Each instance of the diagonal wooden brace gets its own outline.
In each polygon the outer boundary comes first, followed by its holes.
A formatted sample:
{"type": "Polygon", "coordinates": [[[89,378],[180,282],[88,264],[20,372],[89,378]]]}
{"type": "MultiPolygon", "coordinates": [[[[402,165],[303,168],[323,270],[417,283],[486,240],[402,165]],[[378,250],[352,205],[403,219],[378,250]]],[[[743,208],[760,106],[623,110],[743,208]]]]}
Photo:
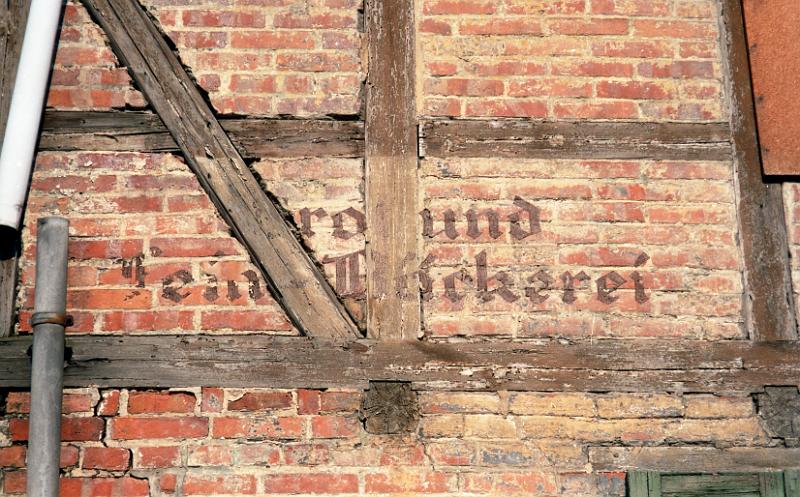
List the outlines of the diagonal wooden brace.
{"type": "Polygon", "coordinates": [[[136,0],[83,0],[83,4],[108,35],[115,53],[127,67],[135,82],[162,120],[205,190],[238,239],[243,243],[262,272],[275,297],[296,327],[305,335],[343,338],[359,336],[360,332],[319,269],[305,251],[276,207],[267,196],[216,118],[194,83],[152,20],[136,0]]]}

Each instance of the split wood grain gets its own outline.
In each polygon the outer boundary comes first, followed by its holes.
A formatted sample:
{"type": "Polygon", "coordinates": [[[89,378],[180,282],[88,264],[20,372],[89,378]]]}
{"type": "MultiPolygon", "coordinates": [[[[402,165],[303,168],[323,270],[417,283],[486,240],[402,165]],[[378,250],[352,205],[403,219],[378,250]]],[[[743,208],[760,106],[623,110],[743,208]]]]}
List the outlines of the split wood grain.
{"type": "MultiPolygon", "coordinates": [[[[50,110],[45,113],[39,147],[43,151],[107,151],[153,153],[181,153],[182,151],[156,113],[135,111],[60,111],[50,110]]],[[[244,119],[219,119],[220,124],[243,157],[250,159],[273,158],[308,158],[327,157],[360,158],[364,156],[364,137],[363,122],[353,121],[248,118],[244,119]]]]}
{"type": "Polygon", "coordinates": [[[731,121],[734,149],[735,183],[737,190],[739,231],[744,263],[744,318],[752,339],[765,341],[784,340],[796,340],[798,336],[791,277],[788,239],[781,183],[765,183],[760,160],[747,44],[741,0],[723,0],[721,4],[726,38],[728,70],[732,109],[731,121]]]}
{"type": "Polygon", "coordinates": [[[366,0],[365,9],[368,62],[366,106],[366,206],[367,228],[366,262],[367,274],[367,319],[369,336],[385,340],[416,339],[420,329],[420,293],[416,275],[418,269],[417,194],[417,169],[418,163],[415,94],[415,65],[414,0],[366,0]]]}
{"type": "MultiPolygon", "coordinates": [[[[262,388],[367,388],[369,381],[411,381],[415,390],[491,391],[668,392],[704,392],[722,395],[762,392],[765,385],[794,384],[800,376],[800,342],[753,343],[748,341],[723,342],[615,339],[567,344],[512,342],[434,343],[362,340],[346,343],[317,339],[257,335],[253,336],[87,336],[68,336],[72,358],[65,372],[65,385],[72,387],[100,386],[129,388],[207,386],[262,388]]],[[[31,342],[29,337],[0,339],[0,387],[25,388],[29,383],[30,366],[26,352],[31,342]]]]}

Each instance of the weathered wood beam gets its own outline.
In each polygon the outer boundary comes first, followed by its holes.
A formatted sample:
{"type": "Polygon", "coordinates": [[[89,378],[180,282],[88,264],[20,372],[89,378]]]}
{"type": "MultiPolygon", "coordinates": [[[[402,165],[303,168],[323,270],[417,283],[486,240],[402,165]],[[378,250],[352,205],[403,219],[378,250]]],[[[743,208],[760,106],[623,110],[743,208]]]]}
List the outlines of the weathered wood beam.
{"type": "MultiPolygon", "coordinates": [[[[38,150],[47,151],[107,151],[157,153],[181,153],[181,149],[156,113],[144,112],[54,111],[49,109],[45,114],[38,150]]],[[[337,157],[361,158],[364,154],[364,138],[363,123],[356,121],[270,119],[261,118],[243,119],[219,119],[221,125],[243,157],[252,159],[269,158],[337,157]]]]}
{"type": "Polygon", "coordinates": [[[667,472],[751,472],[800,468],[800,448],[758,448],[754,447],[718,449],[711,447],[677,447],[593,447],[589,449],[589,461],[594,471],[614,471],[643,470],[667,472]]]}
{"type": "MultiPolygon", "coordinates": [[[[0,5],[0,62],[0,140],[4,136],[16,75],[30,4],[30,0],[1,0],[0,5]]],[[[17,231],[3,229],[0,233],[0,338],[11,333],[15,320],[15,300],[20,239],[17,231]]]]}
{"type": "Polygon", "coordinates": [[[651,159],[674,160],[731,160],[730,127],[725,123],[696,124],[692,123],[569,122],[494,121],[490,120],[431,120],[421,124],[421,155],[436,157],[483,157],[551,159],[651,159]]]}
{"type": "Polygon", "coordinates": [[[133,79],[157,113],[182,151],[187,162],[236,236],[245,246],[263,273],[275,298],[301,332],[312,336],[353,337],[360,333],[320,270],[305,251],[277,207],[268,198],[207,104],[194,83],[153,22],[136,0],[82,0],[85,6],[106,33],[116,54],[127,67],[133,79]]]}
{"type": "Polygon", "coordinates": [[[726,36],[728,82],[731,98],[731,118],[733,139],[740,240],[744,259],[744,304],[745,321],[753,339],[765,341],[780,340],[793,340],[798,338],[791,278],[789,252],[781,183],[765,183],[761,167],[747,45],[741,0],[723,0],[721,4],[726,36]]]}
{"type": "Polygon", "coordinates": [[[367,237],[366,253],[367,283],[367,325],[369,336],[386,340],[416,339],[420,328],[420,294],[416,274],[418,268],[417,199],[417,168],[418,162],[415,93],[415,55],[414,0],[365,0],[365,11],[368,60],[366,107],[366,199],[367,237]]]}
{"type": "MultiPolygon", "coordinates": [[[[762,391],[765,385],[800,385],[800,343],[754,343],[747,341],[719,342],[659,340],[603,340],[568,344],[508,342],[449,343],[358,341],[346,343],[304,338],[259,336],[199,336],[73,336],[66,339],[73,355],[65,373],[65,385],[72,387],[95,386],[139,388],[201,386],[292,388],[366,388],[370,380],[411,381],[417,390],[500,390],[618,392],[682,392],[749,393],[762,391]]],[[[28,337],[0,339],[0,387],[27,387],[29,380],[28,337]]]]}

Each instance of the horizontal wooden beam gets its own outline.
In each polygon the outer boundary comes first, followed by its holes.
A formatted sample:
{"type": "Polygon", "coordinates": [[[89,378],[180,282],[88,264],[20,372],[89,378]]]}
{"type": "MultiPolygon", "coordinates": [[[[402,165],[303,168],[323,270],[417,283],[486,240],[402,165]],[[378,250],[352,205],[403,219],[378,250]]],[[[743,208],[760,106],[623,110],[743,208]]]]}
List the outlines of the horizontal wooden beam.
{"type": "MultiPolygon", "coordinates": [[[[603,340],[570,344],[511,342],[435,343],[414,341],[393,343],[362,340],[346,343],[296,337],[246,336],[68,336],[67,345],[73,352],[65,374],[66,387],[175,387],[198,386],[299,388],[366,387],[369,380],[411,381],[418,390],[498,390],[620,392],[679,392],[748,393],[762,391],[765,385],[800,385],[800,342],[754,343],[747,341],[716,342],[659,340],[603,340]]],[[[31,342],[29,337],[0,339],[0,387],[28,387],[30,372],[26,352],[31,342]]]]}
{"type": "Polygon", "coordinates": [[[615,471],[640,470],[667,472],[753,472],[794,468],[800,468],[800,448],[736,448],[720,449],[709,447],[678,447],[638,447],[634,448],[612,447],[594,447],[589,449],[589,459],[594,471],[615,471]]]}
{"type": "Polygon", "coordinates": [[[487,157],[565,159],[652,159],[675,160],[731,160],[730,126],[726,123],[697,124],[693,123],[563,122],[501,121],[474,120],[426,121],[421,127],[421,155],[437,157],[487,157]]]}
{"type": "MultiPolygon", "coordinates": [[[[107,151],[157,153],[182,153],[180,149],[157,114],[148,112],[126,111],[95,112],[89,111],[56,111],[50,110],[45,113],[39,149],[43,151],[107,151]]],[[[363,123],[359,121],[310,120],[253,118],[249,119],[238,119],[222,118],[220,123],[242,155],[247,158],[352,157],[364,157],[364,132],[363,123]]]]}

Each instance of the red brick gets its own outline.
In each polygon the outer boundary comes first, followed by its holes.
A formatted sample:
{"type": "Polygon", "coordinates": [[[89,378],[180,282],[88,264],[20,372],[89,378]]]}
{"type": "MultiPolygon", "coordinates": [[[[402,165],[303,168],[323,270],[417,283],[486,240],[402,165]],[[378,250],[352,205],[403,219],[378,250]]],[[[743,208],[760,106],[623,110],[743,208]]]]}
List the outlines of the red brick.
{"type": "Polygon", "coordinates": [[[547,70],[546,65],[532,62],[516,61],[513,62],[509,61],[507,62],[481,63],[477,63],[469,66],[468,71],[478,76],[483,77],[509,76],[518,75],[544,75],[547,70]]]}
{"type": "Polygon", "coordinates": [[[288,331],[292,329],[291,325],[283,314],[278,312],[269,312],[263,311],[214,311],[202,312],[201,317],[201,329],[210,330],[229,329],[246,331],[263,330],[271,330],[288,331]]]}
{"type": "Polygon", "coordinates": [[[362,393],[358,392],[348,392],[326,391],[321,393],[320,411],[325,412],[335,412],[339,411],[348,412],[354,412],[358,410],[361,404],[362,393]]]}
{"type": "Polygon", "coordinates": [[[416,471],[406,471],[394,470],[387,474],[367,474],[365,477],[365,492],[370,493],[444,493],[452,490],[449,484],[454,475],[445,473],[427,473],[416,471]]]}
{"type": "Polygon", "coordinates": [[[228,402],[227,409],[233,411],[258,411],[288,408],[294,403],[290,392],[247,392],[242,397],[228,402]]]}
{"type": "MultiPolygon", "coordinates": [[[[236,447],[237,459],[238,463],[244,465],[276,465],[280,463],[281,454],[281,450],[279,446],[272,443],[265,443],[263,444],[251,444],[241,445],[236,447]]],[[[292,464],[288,459],[287,457],[287,464],[292,464]]]]}
{"type": "Polygon", "coordinates": [[[77,447],[70,445],[62,445],[60,453],[60,459],[59,463],[61,468],[65,468],[75,466],[78,464],[79,458],[79,451],[77,447]]]}
{"type": "MultiPolygon", "coordinates": [[[[62,397],[62,414],[85,413],[93,412],[94,402],[91,394],[83,394],[65,393],[62,397]]],[[[6,413],[27,414],[30,412],[30,394],[27,392],[9,392],[6,401],[6,413]]]]}
{"type": "Polygon", "coordinates": [[[276,81],[274,76],[262,76],[240,75],[231,75],[230,90],[234,92],[245,93],[275,93],[277,88],[276,81]]]}
{"type": "Polygon", "coordinates": [[[358,493],[358,478],[356,474],[304,474],[268,475],[263,478],[265,493],[288,494],[325,494],[358,493]]]}
{"type": "Polygon", "coordinates": [[[122,471],[127,469],[130,465],[130,453],[127,449],[121,448],[99,447],[85,447],[84,452],[82,468],[87,469],[96,469],[112,471],[122,471]]]}
{"type": "Polygon", "coordinates": [[[12,446],[10,447],[0,447],[0,468],[21,468],[25,467],[26,447],[24,446],[12,446]]]}
{"type": "Polygon", "coordinates": [[[150,245],[150,252],[153,257],[207,257],[212,256],[219,257],[229,255],[237,255],[240,251],[239,247],[235,240],[231,238],[156,238],[151,240],[150,245]]]}
{"type": "Polygon", "coordinates": [[[325,464],[329,462],[330,458],[329,445],[314,443],[300,443],[302,444],[284,445],[283,448],[285,463],[289,465],[311,466],[325,464]]]}
{"type": "Polygon", "coordinates": [[[141,254],[143,250],[143,240],[71,240],[68,247],[70,258],[82,260],[89,259],[122,259],[131,258],[141,254]]]}
{"type": "Polygon", "coordinates": [[[167,473],[161,475],[159,479],[159,487],[161,491],[169,494],[174,493],[177,487],[177,475],[171,473],[167,473]]]}
{"type": "Polygon", "coordinates": [[[447,22],[442,21],[434,19],[423,19],[419,24],[419,31],[423,33],[440,34],[447,35],[451,34],[452,30],[451,25],[447,22]]]}
{"type": "MultiPolygon", "coordinates": [[[[312,49],[315,45],[314,39],[306,33],[278,32],[264,31],[266,32],[240,32],[232,34],[231,48],[254,49],[312,49]]],[[[238,65],[237,69],[242,70],[247,69],[238,65]]]]}
{"type": "Polygon", "coordinates": [[[255,494],[256,490],[256,480],[254,475],[232,475],[218,476],[189,474],[185,478],[183,484],[183,495],[237,494],[255,494]]]}
{"type": "Polygon", "coordinates": [[[341,15],[328,13],[313,15],[296,15],[292,13],[282,13],[275,15],[273,23],[274,27],[279,28],[296,29],[300,28],[335,29],[342,29],[356,27],[356,15],[341,15]]]}
{"type": "MultiPolygon", "coordinates": [[[[96,417],[82,417],[78,418],[66,417],[62,417],[61,426],[61,438],[63,442],[76,441],[95,441],[100,440],[103,432],[104,420],[96,417]]],[[[12,441],[24,441],[28,439],[28,428],[29,424],[27,419],[13,418],[9,420],[9,427],[12,441]]]]}
{"type": "Polygon", "coordinates": [[[271,417],[265,420],[253,418],[235,417],[215,417],[213,426],[212,435],[215,438],[286,439],[292,439],[302,437],[305,432],[305,421],[299,417],[271,417]]]}
{"type": "Polygon", "coordinates": [[[172,413],[193,413],[196,400],[194,395],[189,393],[151,392],[139,392],[133,391],[129,393],[128,406],[128,412],[131,414],[149,414],[172,413]]]}
{"type": "Polygon", "coordinates": [[[151,290],[138,289],[134,290],[116,289],[95,289],[91,290],[72,290],[68,291],[68,307],[79,309],[141,309],[150,307],[152,298],[151,290]]]}
{"type": "Polygon", "coordinates": [[[487,1],[457,0],[434,0],[424,2],[423,13],[433,15],[482,15],[495,13],[497,5],[495,2],[487,1]]]}
{"type": "Polygon", "coordinates": [[[233,454],[230,446],[224,445],[215,445],[206,444],[196,447],[190,447],[188,451],[188,466],[230,466],[233,462],[233,454]]]}
{"type": "Polygon", "coordinates": [[[224,398],[224,393],[223,389],[217,388],[212,388],[204,387],[202,391],[201,412],[221,412],[223,408],[224,398]]]}
{"type": "Polygon", "coordinates": [[[179,329],[180,330],[194,330],[193,319],[194,313],[190,311],[144,311],[140,312],[130,311],[119,311],[117,312],[110,312],[103,315],[102,330],[107,331],[134,332],[139,331],[159,331],[179,329]]]}
{"type": "Polygon", "coordinates": [[[136,466],[142,468],[162,468],[175,467],[180,465],[180,448],[176,446],[163,446],[161,447],[140,447],[136,449],[137,453],[136,466]]]}
{"type": "Polygon", "coordinates": [[[350,417],[331,415],[329,416],[318,416],[312,417],[311,422],[312,436],[319,438],[342,438],[353,437],[359,434],[360,430],[360,425],[355,417],[350,417]]]}
{"type": "Polygon", "coordinates": [[[279,54],[276,59],[277,68],[281,70],[292,70],[300,72],[345,72],[358,70],[359,66],[359,61],[355,58],[346,54],[332,54],[316,52],[298,53],[300,54],[283,53],[279,54]]]}
{"type": "Polygon", "coordinates": [[[465,114],[469,116],[504,117],[546,117],[547,113],[547,107],[545,102],[538,100],[484,100],[482,99],[468,103],[465,114]]]}
{"type": "Polygon", "coordinates": [[[182,17],[184,26],[203,27],[236,27],[261,28],[265,26],[265,20],[263,14],[255,12],[239,12],[219,10],[217,11],[202,10],[198,11],[184,11],[182,17]]]}
{"type": "Polygon", "coordinates": [[[633,24],[634,35],[645,37],[684,38],[713,39],[716,35],[716,30],[712,23],[677,21],[641,20],[635,20],[633,24]]]}
{"type": "Polygon", "coordinates": [[[4,473],[3,484],[3,492],[9,494],[24,494],[26,491],[26,471],[15,471],[13,472],[8,472],[4,473]]]}
{"type": "Polygon", "coordinates": [[[628,33],[628,20],[624,18],[595,18],[587,20],[572,19],[552,21],[548,23],[549,28],[553,34],[586,36],[587,35],[624,35],[628,33]]]}
{"type": "Polygon", "coordinates": [[[638,110],[634,102],[626,101],[619,101],[617,102],[596,102],[591,103],[581,102],[570,103],[564,102],[559,102],[555,104],[554,109],[555,116],[559,118],[574,119],[632,119],[638,117],[638,110]]]}
{"type": "Polygon", "coordinates": [[[101,416],[115,416],[119,413],[120,395],[119,390],[111,390],[109,391],[102,392],[102,396],[97,413],[101,416]]]}
{"type": "Polygon", "coordinates": [[[318,414],[320,409],[321,392],[318,390],[309,390],[301,389],[297,391],[298,399],[298,414],[318,414]]]}
{"type": "Polygon", "coordinates": [[[138,418],[132,417],[119,417],[111,420],[111,432],[112,438],[125,440],[140,439],[185,438],[201,438],[208,435],[208,418],[186,417],[181,418],[173,417],[138,418]]]}
{"type": "Polygon", "coordinates": [[[497,19],[485,21],[462,21],[459,26],[459,33],[463,35],[538,35],[542,34],[542,28],[540,23],[534,19],[526,18],[520,19],[497,19]]]}
{"type": "Polygon", "coordinates": [[[652,100],[655,99],[668,99],[673,97],[672,91],[655,83],[640,82],[632,81],[627,82],[607,81],[597,83],[597,96],[605,98],[644,99],[652,100]]]}

